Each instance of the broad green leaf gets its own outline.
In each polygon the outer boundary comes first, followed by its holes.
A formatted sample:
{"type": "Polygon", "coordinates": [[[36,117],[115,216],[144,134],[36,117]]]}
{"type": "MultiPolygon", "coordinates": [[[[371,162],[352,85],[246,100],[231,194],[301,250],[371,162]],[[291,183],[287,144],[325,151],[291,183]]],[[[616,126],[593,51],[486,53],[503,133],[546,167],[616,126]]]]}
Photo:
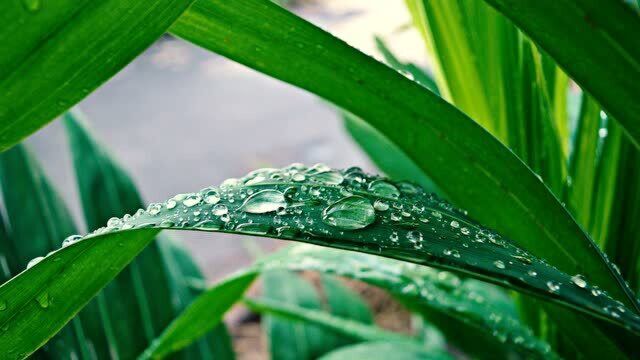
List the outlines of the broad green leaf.
{"type": "Polygon", "coordinates": [[[516,289],[630,329],[635,334],[640,333],[640,318],[605,294],[597,293],[595,288],[578,277],[565,274],[541,261],[469,219],[463,212],[407,183],[398,183],[365,174],[356,167],[340,172],[319,164],[310,168],[295,164],[282,170],[266,169],[258,170],[241,179],[228,179],[218,188],[206,188],[199,192],[178,195],[161,204],[151,204],[148,209],[109,224],[86,237],[48,256],[34,267],[0,287],[0,299],[11,299],[16,302],[0,314],[0,327],[9,326],[4,336],[0,337],[0,352],[10,349],[20,353],[29,353],[51,336],[67,321],[148,243],[159,229],[189,229],[274,237],[375,254],[421,264],[459,271],[478,278],[516,289]],[[33,299],[45,292],[54,298],[65,296],[65,303],[43,310],[33,299]],[[27,332],[30,341],[19,341],[27,332]],[[31,284],[28,291],[23,291],[27,283],[31,284]],[[76,289],[69,295],[68,288],[76,289]]]}
{"type": "Polygon", "coordinates": [[[138,359],[157,359],[162,358],[173,352],[181,349],[213,328],[222,321],[222,317],[228,309],[241,299],[243,294],[258,274],[254,271],[246,271],[231,276],[217,284],[212,290],[208,291],[191,303],[177,319],[171,323],[158,339],[141,355],[138,359]]]}
{"type": "MultiPolygon", "coordinates": [[[[180,247],[175,241],[165,244],[170,239],[163,237],[152,243],[101,293],[102,321],[92,321],[92,326],[97,328],[92,331],[93,348],[98,357],[117,356],[123,358],[133,358],[142,352],[164,329],[178,312],[184,309],[193,296],[187,286],[183,272],[188,271],[190,277],[201,278],[202,276],[187,255],[181,255],[180,261],[174,258],[180,247]],[[169,269],[169,262],[175,269],[169,269]],[[177,297],[181,303],[174,303],[177,297]]],[[[88,228],[96,228],[105,223],[114,216],[135,211],[142,206],[142,200],[129,176],[114,162],[106,151],[91,135],[83,120],[83,116],[77,111],[65,114],[65,124],[70,141],[79,189],[88,228]]],[[[202,349],[192,349],[188,351],[198,352],[202,349]]]]}
{"type": "MultiPolygon", "coordinates": [[[[60,239],[77,232],[67,209],[51,185],[37,162],[25,146],[19,145],[9,151],[0,155],[0,181],[2,188],[3,198],[12,235],[1,240],[7,241],[4,245],[10,252],[2,255],[7,257],[3,263],[3,272],[7,271],[14,275],[23,270],[31,260],[37,261],[38,257],[60,247],[60,239]]],[[[88,357],[90,352],[84,330],[80,319],[75,320],[62,330],[57,336],[52,339],[45,350],[47,356],[66,358],[76,356],[88,357]]],[[[55,300],[46,295],[36,300],[46,308],[55,300]]],[[[7,307],[12,299],[2,299],[3,307],[7,307]]],[[[95,316],[86,318],[96,320],[95,316]]]]}
{"type": "Polygon", "coordinates": [[[5,0],[0,5],[0,47],[2,51],[0,58],[0,109],[0,151],[5,150],[49,122],[86,96],[114,75],[162,35],[173,22],[186,10],[193,0],[108,0],[102,1],[80,0],[61,0],[52,2],[41,0],[5,0]]]}
{"type": "Polygon", "coordinates": [[[294,305],[289,302],[266,299],[246,299],[242,302],[251,310],[258,313],[271,315],[296,322],[300,322],[311,325],[315,325],[355,340],[368,341],[384,340],[391,341],[405,341],[410,343],[419,344],[417,339],[404,335],[384,330],[374,325],[366,324],[357,321],[342,317],[336,316],[324,311],[294,305]]]}
{"type": "Polygon", "coordinates": [[[637,115],[640,111],[637,95],[640,91],[640,49],[636,34],[640,32],[640,13],[624,1],[612,1],[603,6],[602,2],[597,0],[543,0],[537,1],[515,0],[485,0],[491,5],[508,17],[538,44],[584,89],[592,95],[624,128],[637,147],[640,140],[640,123],[637,119],[637,115]]]}
{"type": "Polygon", "coordinates": [[[472,120],[435,95],[307,22],[267,1],[255,0],[238,0],[233,2],[217,1],[198,1],[170,28],[174,34],[272,76],[313,92],[367,121],[401,149],[457,204],[467,208],[480,222],[499,231],[533,254],[542,257],[564,272],[588,274],[591,281],[634,308],[637,304],[634,295],[588,237],[541,181],[512,153],[472,120]],[[469,186],[469,179],[473,179],[474,186],[469,186]]]}
{"type": "Polygon", "coordinates": [[[320,358],[320,360],[347,360],[354,359],[385,360],[392,359],[399,360],[414,360],[451,359],[450,355],[442,352],[435,352],[420,346],[412,345],[405,342],[380,341],[378,342],[369,342],[341,348],[334,351],[320,358]]]}

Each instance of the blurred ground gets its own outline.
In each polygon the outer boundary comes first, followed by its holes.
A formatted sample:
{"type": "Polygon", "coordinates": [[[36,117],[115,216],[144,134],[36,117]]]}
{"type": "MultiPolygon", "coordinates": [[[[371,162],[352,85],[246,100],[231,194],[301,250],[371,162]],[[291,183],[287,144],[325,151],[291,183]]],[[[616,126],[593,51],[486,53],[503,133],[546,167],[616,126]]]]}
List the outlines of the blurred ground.
{"type": "MultiPolygon", "coordinates": [[[[132,175],[147,202],[161,201],[177,193],[195,191],[230,177],[238,177],[258,167],[286,165],[293,162],[313,163],[323,162],[335,167],[359,166],[372,171],[371,165],[343,130],[341,122],[330,106],[312,95],[186,43],[167,37],[154,45],[119,74],[81,103],[82,110],[88,115],[95,133],[132,175]]],[[[402,0],[334,0],[321,2],[304,1],[294,9],[297,13],[367,53],[374,54],[373,34],[381,35],[406,59],[417,60],[423,58],[423,45],[415,31],[396,31],[410,21],[402,0]]],[[[238,237],[214,234],[180,232],[174,235],[183,239],[211,281],[251,262],[238,237]]],[[[51,177],[69,203],[76,218],[80,219],[77,191],[62,127],[56,121],[28,140],[51,177]]],[[[272,240],[259,241],[263,246],[272,247],[277,243],[272,240]]]]}

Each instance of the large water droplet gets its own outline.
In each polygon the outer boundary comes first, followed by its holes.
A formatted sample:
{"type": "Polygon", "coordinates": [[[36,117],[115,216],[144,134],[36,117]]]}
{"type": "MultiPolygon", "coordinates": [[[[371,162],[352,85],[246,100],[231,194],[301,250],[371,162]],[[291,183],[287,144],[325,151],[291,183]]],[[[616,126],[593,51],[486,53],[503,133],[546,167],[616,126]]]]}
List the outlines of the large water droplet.
{"type": "Polygon", "coordinates": [[[82,239],[82,236],[80,235],[72,235],[70,236],[69,236],[63,240],[62,245],[63,248],[68,246],[82,239]]]}
{"type": "Polygon", "coordinates": [[[578,274],[571,277],[571,281],[577,286],[581,288],[585,288],[587,285],[587,283],[585,279],[582,275],[578,274]]]}
{"type": "Polygon", "coordinates": [[[203,196],[205,203],[212,205],[218,203],[220,199],[220,195],[218,191],[216,189],[208,188],[203,191],[203,196]]]}
{"type": "Polygon", "coordinates": [[[40,256],[42,257],[36,257],[30,260],[28,263],[26,268],[28,269],[34,266],[38,263],[44,259],[44,257],[40,256]]]}
{"type": "Polygon", "coordinates": [[[398,198],[400,194],[399,190],[392,184],[386,181],[382,180],[376,180],[369,185],[368,189],[376,195],[384,197],[398,198]]]}
{"type": "Polygon", "coordinates": [[[506,266],[505,265],[503,261],[501,260],[495,260],[497,261],[493,261],[495,262],[493,263],[496,268],[501,269],[505,269],[506,266]]]}
{"type": "Polygon", "coordinates": [[[212,210],[212,213],[217,216],[221,216],[226,214],[228,213],[228,209],[225,205],[221,204],[218,204],[214,206],[212,210]]]}
{"type": "Polygon", "coordinates": [[[202,197],[198,194],[190,194],[182,202],[184,206],[188,207],[192,207],[199,204],[202,200],[202,197]]]}
{"type": "Polygon", "coordinates": [[[148,206],[147,211],[148,214],[154,216],[160,213],[161,209],[161,205],[156,203],[153,203],[148,206]]]}
{"type": "Polygon", "coordinates": [[[317,174],[313,176],[313,180],[320,182],[327,185],[337,185],[341,184],[344,180],[343,176],[338,172],[336,171],[326,171],[317,174]]]}
{"type": "Polygon", "coordinates": [[[277,211],[279,208],[286,208],[287,204],[286,203],[285,196],[282,192],[275,190],[262,190],[248,197],[240,208],[243,211],[248,213],[259,214],[277,211]]]}
{"type": "Polygon", "coordinates": [[[355,230],[364,228],[374,222],[375,218],[375,211],[369,200],[359,196],[350,196],[341,199],[323,210],[322,219],[326,224],[346,230],[355,230]]]}

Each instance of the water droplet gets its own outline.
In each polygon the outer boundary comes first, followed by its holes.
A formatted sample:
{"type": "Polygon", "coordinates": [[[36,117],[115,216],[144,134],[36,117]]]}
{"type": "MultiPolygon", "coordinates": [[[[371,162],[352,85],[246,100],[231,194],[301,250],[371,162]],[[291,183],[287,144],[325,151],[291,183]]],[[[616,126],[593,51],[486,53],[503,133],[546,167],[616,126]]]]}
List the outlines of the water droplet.
{"type": "Polygon", "coordinates": [[[271,227],[267,224],[255,223],[244,223],[246,224],[241,224],[236,227],[236,230],[242,232],[259,235],[264,235],[268,233],[271,227]]]}
{"type": "Polygon", "coordinates": [[[537,272],[533,270],[528,270],[527,274],[530,276],[535,277],[537,276],[537,272]]]}
{"type": "Polygon", "coordinates": [[[414,243],[418,243],[423,241],[423,235],[420,231],[414,230],[407,232],[407,238],[410,242],[414,243]]]}
{"type": "Polygon", "coordinates": [[[505,269],[506,267],[503,261],[499,260],[495,260],[497,261],[493,261],[495,262],[493,263],[496,268],[501,269],[505,269]]]}
{"type": "Polygon", "coordinates": [[[364,228],[375,221],[375,211],[369,200],[359,196],[350,196],[341,199],[324,209],[322,215],[322,220],[327,224],[339,228],[347,230],[355,230],[364,228]]]}
{"type": "Polygon", "coordinates": [[[552,281],[547,281],[546,284],[549,291],[553,293],[558,292],[560,288],[560,284],[558,284],[552,281]]]}
{"type": "Polygon", "coordinates": [[[0,311],[3,311],[7,309],[7,302],[4,300],[0,299],[0,311]]]}
{"type": "Polygon", "coordinates": [[[301,182],[305,180],[306,179],[305,175],[300,173],[297,173],[292,176],[292,180],[297,182],[301,182]]]}
{"type": "Polygon", "coordinates": [[[453,220],[450,222],[450,226],[453,228],[459,228],[460,226],[459,222],[455,220],[453,220]]]}
{"type": "Polygon", "coordinates": [[[389,209],[389,204],[379,199],[374,202],[374,209],[380,211],[385,211],[389,209]]]}
{"type": "Polygon", "coordinates": [[[393,231],[389,238],[392,242],[397,243],[399,239],[398,234],[396,231],[393,231]]]}
{"type": "Polygon", "coordinates": [[[36,300],[40,306],[40,307],[44,308],[48,308],[50,304],[50,298],[48,293],[46,292],[44,292],[42,293],[36,297],[36,300]]]}
{"type": "Polygon", "coordinates": [[[400,194],[399,190],[392,184],[384,180],[375,180],[369,185],[368,190],[374,193],[375,195],[385,197],[398,198],[400,194]]]}
{"type": "Polygon", "coordinates": [[[113,217],[108,220],[107,225],[108,228],[119,229],[122,225],[123,223],[121,219],[116,217],[113,217]]]}
{"type": "Polygon", "coordinates": [[[27,11],[31,12],[35,12],[39,11],[42,5],[42,1],[40,0],[22,0],[23,5],[27,11]]]}
{"type": "Polygon", "coordinates": [[[587,283],[583,276],[579,274],[578,274],[571,277],[571,281],[577,286],[581,288],[585,288],[587,285],[587,283]]]}
{"type": "Polygon", "coordinates": [[[248,213],[259,214],[277,211],[279,209],[288,207],[285,200],[285,196],[282,192],[275,190],[262,190],[248,197],[240,208],[243,211],[248,213]]]}
{"type": "Polygon", "coordinates": [[[182,202],[184,206],[188,207],[192,207],[199,204],[202,200],[202,197],[198,194],[190,194],[182,202]]]}
{"type": "Polygon", "coordinates": [[[228,213],[228,209],[225,205],[221,204],[217,204],[219,205],[215,205],[212,210],[212,213],[217,216],[221,216],[226,214],[228,213]]]}
{"type": "Polygon", "coordinates": [[[591,292],[594,297],[598,297],[598,296],[602,295],[603,291],[596,287],[593,287],[591,291],[591,292]]]}
{"type": "Polygon", "coordinates": [[[42,257],[36,257],[30,260],[28,263],[26,268],[28,269],[34,266],[38,263],[44,259],[44,257],[40,256],[42,257]]]}
{"type": "Polygon", "coordinates": [[[337,185],[341,184],[344,180],[344,178],[339,172],[335,171],[325,171],[312,176],[313,180],[323,183],[327,185],[337,185]]]}
{"type": "Polygon", "coordinates": [[[470,234],[470,230],[466,227],[462,227],[460,231],[463,235],[468,235],[470,234]]]}
{"type": "Polygon", "coordinates": [[[147,211],[148,214],[154,216],[160,213],[161,209],[161,205],[156,203],[153,203],[148,206],[147,211]]]}
{"type": "Polygon", "coordinates": [[[177,206],[178,204],[175,200],[171,199],[170,198],[167,202],[167,209],[170,210],[177,206]]]}
{"type": "Polygon", "coordinates": [[[69,236],[63,240],[62,245],[63,248],[68,246],[82,239],[82,236],[80,235],[72,235],[70,236],[69,236]]]}
{"type": "Polygon", "coordinates": [[[210,188],[203,191],[204,202],[211,205],[216,204],[219,202],[220,198],[219,192],[215,189],[210,188]]]}
{"type": "Polygon", "coordinates": [[[217,230],[221,228],[221,226],[217,223],[211,220],[203,220],[193,226],[195,229],[204,230],[217,230]]]}

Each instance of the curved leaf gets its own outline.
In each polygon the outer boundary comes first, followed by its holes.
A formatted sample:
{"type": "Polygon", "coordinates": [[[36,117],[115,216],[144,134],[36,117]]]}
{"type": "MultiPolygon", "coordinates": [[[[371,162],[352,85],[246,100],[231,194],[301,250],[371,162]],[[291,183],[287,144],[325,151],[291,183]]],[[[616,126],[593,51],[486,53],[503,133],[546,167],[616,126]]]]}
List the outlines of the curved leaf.
{"type": "Polygon", "coordinates": [[[163,34],[167,29],[185,10],[193,0],[106,0],[102,1],[82,0],[61,0],[53,2],[38,0],[8,0],[0,2],[0,47],[2,51],[0,58],[0,107],[0,151],[5,150],[50,121],[86,96],[120,70],[163,34]]]}
{"type": "Polygon", "coordinates": [[[197,193],[178,195],[162,204],[151,204],[147,210],[115,220],[74,244],[53,253],[29,270],[0,287],[0,298],[12,301],[0,315],[0,328],[8,328],[0,339],[0,351],[31,352],[62,326],[103,286],[150,241],[159,229],[190,229],[267,236],[380,255],[416,263],[464,272],[472,276],[522,291],[627,328],[636,334],[640,333],[640,318],[619,303],[578,277],[567,275],[518,248],[471,220],[461,211],[408,183],[397,183],[365,174],[358,167],[339,172],[320,164],[310,168],[295,164],[284,169],[258,169],[242,179],[228,179],[218,188],[207,188],[197,193]],[[51,297],[66,300],[45,310],[35,300],[43,293],[49,293],[51,297]],[[76,289],[69,295],[68,288],[76,289]]]}
{"type": "Polygon", "coordinates": [[[327,33],[268,1],[258,0],[236,0],[232,2],[219,1],[198,1],[172,26],[171,31],[178,36],[267,74],[315,93],[365,120],[398,146],[457,204],[466,208],[482,223],[499,231],[536,256],[542,257],[564,272],[588,274],[592,281],[635,310],[638,306],[633,293],[595,245],[541,181],[510,151],[472,120],[437,96],[391,69],[354,49],[327,33]],[[469,179],[473,179],[473,186],[469,187],[469,179]]]}

